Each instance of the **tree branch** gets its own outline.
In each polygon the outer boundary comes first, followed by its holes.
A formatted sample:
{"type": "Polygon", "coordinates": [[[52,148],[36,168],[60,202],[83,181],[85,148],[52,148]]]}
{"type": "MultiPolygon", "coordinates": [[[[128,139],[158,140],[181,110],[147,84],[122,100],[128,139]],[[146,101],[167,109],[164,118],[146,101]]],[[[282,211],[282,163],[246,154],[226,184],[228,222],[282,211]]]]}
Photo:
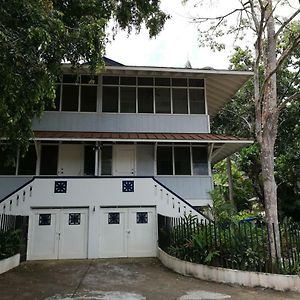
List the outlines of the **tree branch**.
{"type": "Polygon", "coordinates": [[[280,112],[287,104],[288,103],[290,102],[299,96],[300,96],[300,90],[298,91],[297,91],[293,94],[286,98],[282,100],[280,104],[279,104],[277,108],[278,112],[280,112]]]}
{"type": "Polygon", "coordinates": [[[290,22],[300,13],[300,8],[294,12],[290,17],[283,22],[275,34],[275,38],[277,39],[279,35],[290,22]]]}
{"type": "Polygon", "coordinates": [[[284,61],[296,47],[297,46],[299,45],[300,41],[300,34],[299,34],[288,47],[284,50],[279,58],[278,58],[276,66],[268,75],[264,80],[261,90],[262,91],[261,96],[262,94],[261,101],[263,101],[263,97],[264,93],[263,92],[269,80],[277,71],[280,68],[284,61]]]}

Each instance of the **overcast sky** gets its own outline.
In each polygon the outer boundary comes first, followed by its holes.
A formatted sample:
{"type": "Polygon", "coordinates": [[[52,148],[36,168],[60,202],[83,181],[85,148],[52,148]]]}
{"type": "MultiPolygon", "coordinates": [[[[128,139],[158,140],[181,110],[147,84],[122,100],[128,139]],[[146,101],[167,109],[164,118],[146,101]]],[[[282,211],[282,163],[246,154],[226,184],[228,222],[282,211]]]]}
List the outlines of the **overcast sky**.
{"type": "MultiPolygon", "coordinates": [[[[214,16],[228,12],[237,4],[237,0],[206,0],[206,6],[196,10],[193,7],[193,0],[189,1],[190,5],[183,6],[180,0],[161,0],[162,5],[161,8],[173,17],[167,21],[164,29],[156,39],[149,40],[147,32],[143,29],[139,35],[132,33],[128,38],[126,33],[122,32],[118,33],[116,38],[107,48],[106,56],[110,58],[126,65],[177,67],[184,67],[188,59],[191,63],[193,68],[200,68],[208,66],[219,69],[227,69],[229,65],[229,58],[233,51],[232,41],[228,40],[227,50],[219,52],[214,52],[207,48],[199,48],[197,28],[196,25],[191,23],[188,16],[195,15],[195,12],[202,16],[214,16]]],[[[251,45],[247,39],[244,43],[251,45]]]]}

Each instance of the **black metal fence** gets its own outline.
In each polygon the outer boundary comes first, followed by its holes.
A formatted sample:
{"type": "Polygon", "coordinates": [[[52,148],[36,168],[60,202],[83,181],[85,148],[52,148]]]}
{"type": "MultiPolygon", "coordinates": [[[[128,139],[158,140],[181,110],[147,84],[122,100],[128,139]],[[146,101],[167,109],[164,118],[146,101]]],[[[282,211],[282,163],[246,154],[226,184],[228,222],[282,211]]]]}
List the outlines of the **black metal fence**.
{"type": "Polygon", "coordinates": [[[183,218],[172,218],[158,215],[159,243],[160,248],[177,258],[192,262],[227,268],[251,271],[290,274],[300,274],[300,224],[294,223],[286,223],[280,224],[281,256],[272,262],[268,240],[268,233],[265,223],[255,220],[250,222],[224,223],[218,224],[208,221],[203,221],[199,222],[197,218],[187,216],[183,218]]]}
{"type": "Polygon", "coordinates": [[[21,258],[21,262],[26,260],[27,247],[28,231],[28,225],[29,217],[27,216],[12,215],[0,214],[0,234],[1,234],[14,231],[18,231],[21,237],[21,243],[19,248],[21,258]]]}

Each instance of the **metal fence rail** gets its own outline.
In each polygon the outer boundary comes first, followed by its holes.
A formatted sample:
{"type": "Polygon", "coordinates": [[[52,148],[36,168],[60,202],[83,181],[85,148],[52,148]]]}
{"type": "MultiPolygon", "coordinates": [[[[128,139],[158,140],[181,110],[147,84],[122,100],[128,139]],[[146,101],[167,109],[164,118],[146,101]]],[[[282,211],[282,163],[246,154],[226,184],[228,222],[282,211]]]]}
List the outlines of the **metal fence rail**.
{"type": "Polygon", "coordinates": [[[0,214],[0,233],[2,233],[10,231],[19,230],[21,235],[21,240],[20,251],[21,261],[25,261],[26,259],[27,248],[28,230],[28,225],[29,217],[27,216],[12,215],[0,214]]]}
{"type": "MultiPolygon", "coordinates": [[[[300,273],[300,224],[296,223],[286,223],[280,224],[281,256],[272,261],[268,240],[268,233],[265,223],[257,221],[233,223],[224,223],[218,224],[208,221],[203,221],[199,222],[198,219],[190,217],[178,218],[172,218],[160,215],[158,216],[159,244],[160,248],[172,255],[184,260],[215,266],[242,270],[264,272],[294,274],[300,273]]],[[[273,231],[269,234],[274,234],[274,226],[273,231]]]]}

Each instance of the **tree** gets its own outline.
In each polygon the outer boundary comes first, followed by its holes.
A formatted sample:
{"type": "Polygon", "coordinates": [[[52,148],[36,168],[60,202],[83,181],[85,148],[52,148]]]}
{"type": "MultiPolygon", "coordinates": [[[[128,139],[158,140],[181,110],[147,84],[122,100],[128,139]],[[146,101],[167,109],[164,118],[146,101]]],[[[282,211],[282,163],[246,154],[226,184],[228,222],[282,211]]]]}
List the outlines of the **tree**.
{"type": "Polygon", "coordinates": [[[213,21],[209,29],[200,30],[200,41],[207,42],[212,48],[219,49],[223,48],[224,44],[218,43],[216,37],[221,37],[230,34],[234,34],[238,38],[245,34],[245,31],[250,30],[254,33],[253,48],[254,63],[253,66],[254,77],[253,81],[254,85],[255,119],[255,133],[256,139],[260,148],[262,169],[262,176],[266,217],[269,236],[269,241],[272,257],[280,257],[280,240],[278,224],[277,193],[277,187],[274,175],[274,151],[275,141],[277,136],[279,115],[286,105],[292,101],[300,94],[299,90],[289,96],[285,96],[281,99],[277,97],[277,82],[276,77],[277,73],[282,67],[285,62],[299,45],[300,41],[300,33],[299,24],[293,25],[293,22],[300,12],[299,3],[293,8],[288,1],[274,0],[238,0],[236,8],[232,11],[226,14],[212,18],[202,17],[197,17],[193,20],[202,26],[204,22],[213,21]],[[281,5],[289,5],[291,12],[290,16],[284,19],[276,15],[277,8],[281,5]],[[228,17],[238,14],[239,25],[228,27],[228,17]],[[284,48],[278,53],[283,41],[283,31],[290,31],[285,40],[284,48]],[[263,69],[263,74],[259,71],[263,69]],[[275,230],[273,234],[273,225],[275,230]]]}
{"type": "Polygon", "coordinates": [[[161,31],[168,16],[160,10],[160,0],[143,1],[133,0],[128,1],[92,0],[73,0],[69,1],[47,0],[29,0],[25,1],[19,0],[0,0],[0,72],[1,76],[0,85],[0,135],[9,139],[11,145],[23,149],[27,147],[29,138],[32,138],[31,121],[36,116],[40,116],[45,107],[53,105],[55,94],[55,83],[60,73],[60,66],[62,62],[70,62],[75,69],[82,63],[89,63],[91,73],[99,72],[104,68],[103,57],[107,43],[119,29],[126,30],[130,33],[134,30],[139,31],[143,25],[148,29],[150,37],[154,37],[161,31]],[[114,21],[113,35],[109,35],[109,25],[114,21]]]}

